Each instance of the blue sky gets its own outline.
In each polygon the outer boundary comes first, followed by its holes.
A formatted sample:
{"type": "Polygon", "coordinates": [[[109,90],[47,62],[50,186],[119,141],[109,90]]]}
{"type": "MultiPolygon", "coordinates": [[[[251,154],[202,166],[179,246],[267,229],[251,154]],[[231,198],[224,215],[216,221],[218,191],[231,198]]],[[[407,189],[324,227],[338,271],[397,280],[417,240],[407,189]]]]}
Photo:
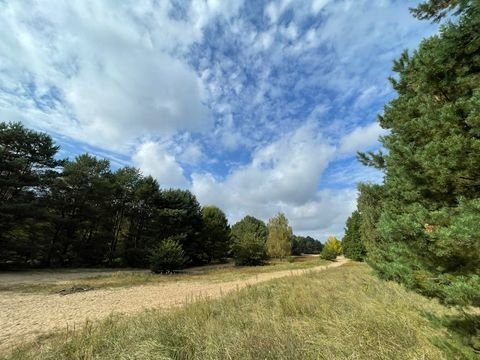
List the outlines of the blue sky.
{"type": "Polygon", "coordinates": [[[423,38],[438,30],[434,25],[414,19],[407,10],[418,1],[379,0],[233,1],[208,0],[118,1],[81,0],[64,2],[46,1],[0,1],[0,121],[20,121],[30,127],[50,133],[61,146],[62,155],[71,157],[86,152],[110,159],[113,167],[132,165],[157,178],[163,188],[178,187],[192,190],[202,204],[220,205],[233,223],[248,213],[266,220],[280,211],[285,212],[296,234],[310,235],[323,240],[331,233],[342,237],[344,221],[355,207],[356,197],[355,183],[359,181],[381,181],[382,173],[360,166],[355,159],[355,152],[379,148],[377,137],[383,133],[376,122],[376,116],[394,95],[388,82],[393,60],[405,49],[414,49],[423,38]]]}

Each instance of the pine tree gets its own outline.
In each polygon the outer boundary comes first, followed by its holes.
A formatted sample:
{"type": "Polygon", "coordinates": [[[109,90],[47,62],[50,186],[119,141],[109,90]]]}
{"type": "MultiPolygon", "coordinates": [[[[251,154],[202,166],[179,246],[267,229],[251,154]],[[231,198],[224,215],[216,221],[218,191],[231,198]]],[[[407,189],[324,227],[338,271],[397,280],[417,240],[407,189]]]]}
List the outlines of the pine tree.
{"type": "Polygon", "coordinates": [[[161,192],[161,209],[157,218],[158,224],[158,234],[163,238],[174,237],[179,239],[185,253],[193,265],[200,265],[208,263],[210,259],[207,249],[202,237],[203,229],[203,222],[201,208],[195,196],[189,190],[183,190],[172,189],[161,192]]]}
{"type": "Polygon", "coordinates": [[[263,265],[268,258],[266,250],[267,228],[264,222],[252,216],[247,215],[241,220],[232,226],[231,232],[232,238],[232,254],[235,260],[236,265],[263,265]]]}
{"type": "MultiPolygon", "coordinates": [[[[385,172],[385,184],[380,217],[375,227],[378,237],[374,242],[375,256],[372,256],[368,244],[369,260],[382,277],[399,281],[425,295],[436,297],[447,303],[463,305],[480,305],[480,80],[480,3],[467,1],[459,9],[459,18],[442,26],[440,34],[423,41],[418,49],[410,56],[406,51],[394,64],[394,70],[398,75],[396,79],[390,79],[398,95],[385,108],[384,115],[379,117],[380,125],[390,132],[380,140],[389,152],[384,156],[385,172]]],[[[437,12],[449,8],[446,1],[446,6],[431,10],[437,12]]],[[[426,5],[439,5],[439,1],[430,1],[426,5]]]]}
{"type": "Polygon", "coordinates": [[[40,261],[48,244],[49,218],[47,203],[51,183],[58,176],[62,161],[55,158],[60,147],[54,145],[52,138],[48,135],[27,129],[20,123],[2,123],[0,125],[0,250],[0,265],[7,262],[20,264],[27,263],[32,264],[40,261]]]}
{"type": "Polygon", "coordinates": [[[366,255],[366,249],[362,238],[361,231],[361,227],[362,219],[361,215],[358,211],[354,211],[351,216],[347,219],[346,223],[345,234],[342,243],[343,251],[346,257],[356,261],[363,261],[366,255]]]}
{"type": "Polygon", "coordinates": [[[215,206],[206,206],[201,209],[203,221],[203,239],[209,259],[210,260],[223,260],[228,257],[231,244],[231,237],[230,228],[225,214],[222,210],[215,206]]]}

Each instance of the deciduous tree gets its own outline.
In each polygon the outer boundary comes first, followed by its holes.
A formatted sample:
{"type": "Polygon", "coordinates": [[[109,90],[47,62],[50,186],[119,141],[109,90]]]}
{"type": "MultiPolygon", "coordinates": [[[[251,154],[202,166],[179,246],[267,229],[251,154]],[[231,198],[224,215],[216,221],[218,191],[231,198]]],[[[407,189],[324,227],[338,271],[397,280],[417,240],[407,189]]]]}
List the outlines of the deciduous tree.
{"type": "Polygon", "coordinates": [[[267,247],[267,254],[271,257],[276,257],[283,258],[291,254],[292,246],[293,235],[292,228],[288,225],[288,220],[283,213],[279,213],[278,215],[270,219],[267,226],[268,228],[268,233],[266,245],[267,247]]]}

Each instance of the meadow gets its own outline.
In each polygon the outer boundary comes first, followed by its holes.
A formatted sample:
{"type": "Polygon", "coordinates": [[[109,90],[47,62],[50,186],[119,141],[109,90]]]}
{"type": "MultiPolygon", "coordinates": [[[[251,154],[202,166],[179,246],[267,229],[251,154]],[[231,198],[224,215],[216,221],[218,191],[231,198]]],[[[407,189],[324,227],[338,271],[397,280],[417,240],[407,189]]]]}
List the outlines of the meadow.
{"type": "Polygon", "coordinates": [[[197,299],[179,308],[164,310],[150,310],[129,316],[115,315],[98,322],[89,322],[76,330],[54,332],[22,345],[6,355],[5,359],[235,359],[477,359],[478,355],[471,348],[469,333],[474,311],[468,315],[406,290],[399,284],[383,281],[374,276],[368,265],[351,262],[336,268],[276,279],[229,293],[218,299],[197,299]]]}

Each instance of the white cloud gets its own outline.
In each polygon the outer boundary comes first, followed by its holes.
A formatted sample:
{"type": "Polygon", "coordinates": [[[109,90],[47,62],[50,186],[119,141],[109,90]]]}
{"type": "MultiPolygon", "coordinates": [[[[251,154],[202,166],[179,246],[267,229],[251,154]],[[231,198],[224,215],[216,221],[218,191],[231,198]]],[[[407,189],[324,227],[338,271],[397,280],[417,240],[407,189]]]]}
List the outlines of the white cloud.
{"type": "MultiPolygon", "coordinates": [[[[326,221],[332,220],[338,216],[334,211],[328,211],[329,198],[341,196],[337,194],[333,195],[326,192],[318,192],[317,188],[324,170],[335,155],[335,148],[326,141],[320,134],[317,128],[308,123],[274,142],[259,148],[254,153],[250,163],[234,170],[224,180],[218,180],[210,173],[193,173],[192,178],[192,190],[198,197],[201,203],[206,204],[214,203],[223,208],[227,213],[231,221],[236,221],[248,213],[266,220],[279,211],[284,211],[290,216],[295,231],[318,229],[326,221]]],[[[349,212],[351,206],[345,207],[340,204],[338,205],[349,212]]]]}
{"type": "Polygon", "coordinates": [[[38,120],[26,119],[30,125],[47,128],[97,146],[124,151],[136,142],[137,137],[154,132],[166,135],[181,130],[199,132],[208,130],[213,124],[205,105],[204,86],[200,78],[187,63],[185,55],[192,43],[202,39],[203,29],[213,18],[221,16],[228,18],[235,15],[242,1],[231,3],[198,0],[192,2],[186,10],[186,17],[172,17],[173,5],[169,2],[130,2],[121,4],[95,1],[43,2],[0,2],[0,20],[4,34],[15,34],[15,36],[4,36],[0,44],[0,85],[3,90],[0,102],[0,114],[15,114],[15,110],[21,108],[23,113],[35,111],[40,99],[51,97],[52,88],[57,94],[57,100],[44,112],[59,112],[66,116],[59,118],[52,117],[47,125],[38,120]]]}
{"type": "Polygon", "coordinates": [[[210,173],[192,173],[192,190],[197,196],[202,204],[216,204],[224,209],[232,223],[237,221],[248,214],[258,217],[266,221],[279,211],[284,212],[290,220],[294,230],[298,234],[309,235],[322,239],[330,235],[342,236],[345,220],[356,207],[356,192],[354,182],[369,179],[381,180],[381,174],[368,168],[336,169],[337,175],[327,182],[334,187],[320,189],[323,174],[328,165],[343,154],[371,147],[377,143],[377,136],[383,132],[376,122],[364,127],[358,127],[341,139],[337,148],[320,135],[319,129],[308,123],[275,141],[259,148],[252,154],[252,160],[246,165],[238,167],[223,179],[219,179],[210,173]],[[334,181],[342,185],[348,183],[348,187],[335,188],[334,181]],[[346,181],[348,176],[356,178],[351,181],[346,181]]]}
{"type": "Polygon", "coordinates": [[[168,153],[166,149],[159,143],[149,141],[142,144],[137,148],[132,157],[133,164],[141,170],[146,175],[150,175],[156,178],[162,188],[187,188],[189,184],[184,175],[183,170],[179,163],[176,161],[175,157],[168,153]]]}
{"type": "Polygon", "coordinates": [[[349,153],[359,151],[364,151],[369,149],[373,146],[378,147],[379,143],[378,140],[379,136],[386,134],[385,130],[381,128],[377,121],[363,127],[359,126],[352,131],[346,135],[341,138],[339,152],[342,153],[349,153]]]}
{"type": "Polygon", "coordinates": [[[311,4],[312,9],[313,13],[317,14],[319,12],[331,1],[329,0],[313,0],[311,4]]]}
{"type": "MultiPolygon", "coordinates": [[[[390,71],[392,59],[403,49],[415,46],[421,37],[433,32],[431,25],[411,18],[408,9],[415,1],[400,2],[391,0],[315,0],[295,3],[290,0],[271,1],[262,9],[263,4],[251,1],[242,9],[242,1],[201,0],[183,1],[130,1],[119,3],[113,1],[75,0],[60,3],[55,0],[15,2],[0,1],[0,21],[4,35],[0,44],[0,120],[20,120],[28,125],[122,154],[119,159],[131,157],[133,164],[156,177],[163,187],[173,186],[192,189],[203,204],[214,203],[225,209],[233,222],[248,213],[266,220],[278,211],[284,211],[290,219],[296,232],[323,238],[330,233],[341,234],[344,222],[355,203],[354,180],[379,179],[378,174],[351,166],[343,167],[357,150],[368,150],[378,146],[377,137],[383,132],[376,123],[358,127],[357,119],[373,119],[380,103],[392,93],[385,80],[390,71]],[[248,164],[237,165],[244,156],[252,156],[248,164]],[[260,11],[261,19],[243,11],[260,11]]],[[[78,152],[86,148],[76,144],[78,152]]]]}
{"type": "Polygon", "coordinates": [[[297,234],[304,235],[309,235],[320,240],[325,241],[329,235],[334,235],[338,237],[342,237],[346,219],[355,210],[357,194],[355,189],[331,189],[319,191],[312,200],[300,206],[284,209],[287,215],[297,230],[297,234]]]}

